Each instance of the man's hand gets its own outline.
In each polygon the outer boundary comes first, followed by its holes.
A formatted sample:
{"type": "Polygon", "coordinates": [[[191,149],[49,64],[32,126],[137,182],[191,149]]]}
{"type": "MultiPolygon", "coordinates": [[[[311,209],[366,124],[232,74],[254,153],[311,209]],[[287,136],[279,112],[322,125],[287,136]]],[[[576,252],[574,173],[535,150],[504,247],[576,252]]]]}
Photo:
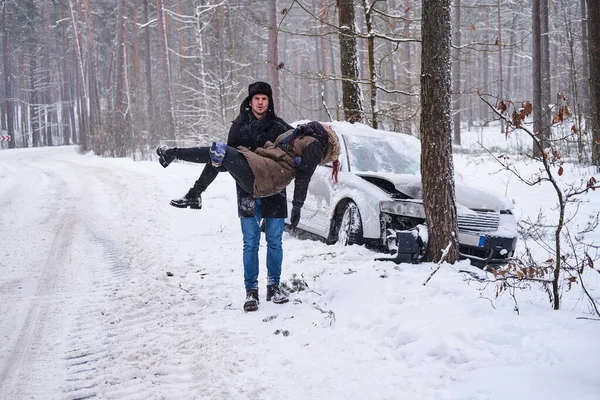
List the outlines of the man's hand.
{"type": "Polygon", "coordinates": [[[297,206],[293,206],[291,213],[290,220],[290,226],[293,230],[294,229],[296,228],[299,222],[301,214],[301,208],[297,206]]]}

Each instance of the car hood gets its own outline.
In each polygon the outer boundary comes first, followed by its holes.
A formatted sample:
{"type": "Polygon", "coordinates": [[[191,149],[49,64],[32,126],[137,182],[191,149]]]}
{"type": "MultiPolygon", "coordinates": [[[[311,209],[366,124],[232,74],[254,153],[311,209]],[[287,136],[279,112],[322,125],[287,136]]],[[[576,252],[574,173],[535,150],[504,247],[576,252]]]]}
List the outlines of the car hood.
{"type": "MultiPolygon", "coordinates": [[[[513,206],[512,202],[506,197],[497,195],[459,183],[455,183],[455,190],[457,202],[461,205],[471,209],[500,211],[503,210],[511,210],[513,206]]],[[[394,184],[395,188],[410,198],[422,200],[422,185],[420,176],[412,175],[385,174],[369,173],[361,173],[357,176],[366,177],[371,177],[384,179],[394,184]]]]}

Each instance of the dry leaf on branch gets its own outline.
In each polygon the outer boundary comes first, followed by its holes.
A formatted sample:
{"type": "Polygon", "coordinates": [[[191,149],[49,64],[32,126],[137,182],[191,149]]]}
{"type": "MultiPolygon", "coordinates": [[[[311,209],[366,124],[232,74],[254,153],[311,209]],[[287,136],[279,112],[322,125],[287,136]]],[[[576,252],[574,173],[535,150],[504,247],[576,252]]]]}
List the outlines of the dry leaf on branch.
{"type": "Polygon", "coordinates": [[[531,114],[533,110],[532,104],[528,101],[524,102],[526,103],[523,103],[521,110],[522,119],[531,114]]]}
{"type": "Polygon", "coordinates": [[[563,120],[562,107],[558,112],[556,116],[554,118],[552,122],[554,124],[562,122],[563,120]]]}
{"type": "Polygon", "coordinates": [[[504,101],[500,101],[497,108],[502,114],[506,112],[507,108],[507,106],[504,101]]]}
{"type": "Polygon", "coordinates": [[[518,113],[515,111],[512,116],[512,122],[515,126],[516,127],[520,127],[521,125],[522,118],[522,114],[518,113]]]}

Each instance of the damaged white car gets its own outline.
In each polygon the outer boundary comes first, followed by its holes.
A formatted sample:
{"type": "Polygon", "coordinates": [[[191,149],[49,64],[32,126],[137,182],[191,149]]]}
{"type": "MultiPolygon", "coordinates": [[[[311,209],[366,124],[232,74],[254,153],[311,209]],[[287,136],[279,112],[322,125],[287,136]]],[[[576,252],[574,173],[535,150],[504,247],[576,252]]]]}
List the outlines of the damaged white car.
{"type": "MultiPolygon", "coordinates": [[[[397,252],[396,262],[416,262],[424,255],[427,243],[426,224],[422,201],[420,167],[420,140],[408,135],[377,130],[364,125],[335,122],[331,124],[338,135],[341,145],[339,183],[334,183],[331,178],[331,165],[319,166],[312,178],[298,228],[303,231],[321,238],[329,243],[364,244],[390,253],[397,252]]],[[[456,200],[461,257],[470,259],[477,266],[504,264],[513,255],[517,240],[517,226],[511,201],[502,196],[456,183],[456,200]]],[[[293,193],[293,181],[288,189],[288,193],[293,193]]]]}

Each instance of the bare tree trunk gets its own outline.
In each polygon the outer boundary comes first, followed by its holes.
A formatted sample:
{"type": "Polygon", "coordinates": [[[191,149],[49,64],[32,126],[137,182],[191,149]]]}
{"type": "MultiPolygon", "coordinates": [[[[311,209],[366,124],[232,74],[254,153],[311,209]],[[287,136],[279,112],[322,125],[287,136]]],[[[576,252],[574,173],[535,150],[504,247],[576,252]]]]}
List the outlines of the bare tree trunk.
{"type": "Polygon", "coordinates": [[[88,76],[89,98],[90,105],[89,112],[89,121],[91,133],[92,136],[99,131],[101,123],[100,101],[97,78],[98,74],[97,57],[94,35],[91,0],[85,0],[85,18],[87,29],[88,58],[89,66],[88,76]]]}
{"type": "Polygon", "coordinates": [[[586,127],[591,118],[590,113],[590,88],[588,84],[590,76],[589,73],[589,60],[588,37],[587,9],[586,0],[580,0],[581,14],[581,30],[582,38],[581,42],[582,50],[582,77],[583,82],[581,90],[581,95],[583,107],[583,114],[586,127]]]}
{"type": "Polygon", "coordinates": [[[278,68],[279,61],[278,60],[278,41],[276,0],[269,0],[268,4],[269,10],[268,9],[269,21],[268,39],[267,60],[267,79],[272,88],[272,95],[275,108],[272,110],[277,114],[279,114],[280,106],[280,94],[278,68]]]}
{"type": "Polygon", "coordinates": [[[132,91],[135,95],[135,101],[137,104],[141,89],[141,60],[140,41],[139,22],[137,12],[137,8],[135,5],[131,5],[131,10],[133,17],[133,48],[134,46],[133,55],[133,71],[131,75],[133,76],[133,86],[132,91]]]}
{"type": "MultiPolygon", "coordinates": [[[[333,39],[329,36],[329,56],[331,73],[334,74],[336,73],[336,64],[335,59],[336,61],[337,56],[334,50],[333,39]]],[[[341,120],[341,114],[340,100],[341,98],[339,92],[339,84],[334,84],[333,95],[333,99],[334,97],[336,103],[336,107],[335,120],[341,120]]],[[[340,74],[341,76],[341,71],[340,74]]]]}
{"type": "Polygon", "coordinates": [[[88,123],[87,106],[88,96],[85,82],[85,76],[82,51],[82,46],[75,17],[75,12],[72,6],[71,0],[68,0],[74,39],[77,62],[79,72],[76,79],[76,88],[78,96],[79,123],[80,127],[79,132],[79,143],[83,152],[88,152],[91,148],[92,140],[90,128],[88,123]]]}
{"type": "Polygon", "coordinates": [[[127,20],[126,16],[127,4],[127,0],[118,0],[117,11],[117,44],[116,67],[115,115],[115,156],[122,157],[127,154],[127,147],[130,130],[129,122],[130,114],[126,80],[126,57],[127,43],[126,26],[127,20]]]}
{"type": "MultiPolygon", "coordinates": [[[[501,6],[501,0],[497,0],[497,7],[498,29],[498,71],[499,77],[498,94],[499,98],[503,99],[504,97],[503,89],[504,85],[503,72],[503,56],[502,29],[501,6]]],[[[501,120],[501,132],[504,132],[504,120],[501,120]]]]}
{"type": "Polygon", "coordinates": [[[362,100],[361,91],[358,82],[359,75],[358,70],[357,45],[355,26],[355,6],[353,0],[337,0],[337,4],[339,11],[339,21],[340,31],[339,35],[340,47],[340,66],[342,78],[342,101],[344,110],[345,120],[351,122],[356,122],[361,121],[363,114],[362,100]]]}
{"type": "Polygon", "coordinates": [[[73,51],[71,55],[73,59],[73,69],[69,71],[68,75],[70,84],[68,88],[69,92],[70,103],[69,112],[69,117],[71,124],[71,136],[73,143],[81,144],[81,132],[78,128],[78,125],[76,115],[78,107],[76,94],[78,89],[77,87],[78,77],[77,61],[75,51],[73,51]]]}
{"type": "Polygon", "coordinates": [[[542,121],[543,133],[546,138],[551,138],[552,132],[549,128],[551,124],[551,120],[550,105],[552,101],[551,88],[550,56],[549,25],[549,17],[548,0],[540,0],[540,27],[541,45],[541,61],[542,97],[541,101],[542,111],[542,121]]]}
{"type": "MultiPolygon", "coordinates": [[[[416,85],[413,75],[409,72],[413,70],[414,60],[413,51],[414,47],[411,43],[407,43],[404,47],[403,58],[404,63],[403,70],[408,71],[401,75],[405,76],[406,86],[412,89],[416,85]]],[[[406,103],[406,109],[402,118],[402,128],[405,133],[413,133],[413,122],[411,117],[415,112],[416,107],[414,105],[412,96],[408,96],[406,103]]],[[[404,10],[406,19],[403,24],[403,34],[405,37],[409,37],[411,33],[411,25],[412,11],[408,8],[404,10]]]]}
{"type": "MultiPolygon", "coordinates": [[[[532,72],[533,94],[533,124],[534,134],[543,141],[543,118],[542,95],[542,84],[541,35],[541,31],[540,8],[541,0],[532,0],[532,72]]],[[[541,156],[540,148],[534,142],[532,148],[533,154],[541,156]]]]}
{"type": "Polygon", "coordinates": [[[365,10],[365,23],[368,37],[367,40],[367,60],[369,80],[369,93],[370,103],[371,125],[374,129],[378,129],[378,117],[377,94],[377,75],[375,65],[375,47],[371,17],[371,8],[375,3],[369,4],[368,5],[366,0],[362,0],[363,9],[365,10]]]}
{"type": "MultiPolygon", "coordinates": [[[[219,102],[218,107],[220,120],[220,124],[224,126],[227,120],[225,92],[225,77],[227,73],[227,69],[225,65],[225,61],[222,57],[217,62],[218,66],[217,68],[218,72],[219,88],[219,102]]],[[[218,51],[218,54],[226,54],[226,50],[225,21],[225,5],[218,5],[216,11],[215,19],[216,27],[216,43],[218,51]]],[[[262,50],[257,53],[262,55],[262,50]]]]}
{"type": "Polygon", "coordinates": [[[422,14],[421,99],[421,138],[422,146],[421,165],[423,201],[428,229],[428,247],[425,259],[429,261],[439,261],[442,256],[441,250],[450,248],[445,260],[452,264],[458,260],[459,252],[452,149],[451,80],[451,17],[450,0],[424,0],[422,14]]]}
{"type": "Polygon", "coordinates": [[[152,72],[152,57],[151,48],[150,29],[148,5],[148,0],[143,0],[143,19],[145,24],[144,31],[145,51],[146,55],[145,64],[146,94],[146,102],[149,125],[150,140],[154,143],[156,142],[156,133],[154,121],[154,100],[153,95],[152,72]]]}
{"type": "Polygon", "coordinates": [[[157,12],[158,41],[159,53],[157,57],[157,61],[158,68],[161,73],[162,95],[164,100],[161,107],[163,123],[163,130],[167,139],[174,140],[175,136],[172,95],[171,92],[171,77],[169,59],[167,34],[163,6],[163,0],[157,0],[156,4],[157,12]]]}
{"type": "Polygon", "coordinates": [[[16,139],[14,135],[14,125],[13,106],[12,102],[13,92],[11,78],[10,44],[10,30],[8,29],[6,16],[7,12],[7,3],[5,0],[2,4],[1,28],[3,36],[2,41],[2,45],[3,51],[2,55],[3,59],[3,71],[5,91],[5,109],[7,134],[11,139],[8,143],[9,148],[15,148],[16,139]]]}
{"type": "MultiPolygon", "coordinates": [[[[178,108],[180,108],[184,101],[183,90],[180,89],[184,87],[184,71],[185,63],[184,58],[179,58],[179,73],[178,80],[180,88],[179,91],[179,100],[178,108]]],[[[178,20],[177,30],[178,38],[178,53],[183,56],[184,53],[183,25],[182,20],[178,20]]],[[[183,16],[182,0],[178,0],[178,13],[183,16]]]]}
{"type": "MultiPolygon", "coordinates": [[[[485,93],[490,93],[489,72],[489,51],[483,51],[482,58],[483,58],[482,63],[483,75],[482,73],[483,86],[485,93]]],[[[489,115],[489,111],[487,105],[480,101],[480,117],[486,120],[489,115]]],[[[484,25],[489,27],[489,12],[487,6],[484,10],[484,25]]],[[[484,42],[488,42],[489,39],[486,31],[484,34],[484,42]]]]}
{"type": "Polygon", "coordinates": [[[29,33],[29,82],[29,97],[31,116],[30,115],[32,140],[33,147],[38,147],[42,145],[40,130],[40,124],[39,89],[37,85],[37,61],[39,48],[37,40],[38,36],[39,36],[35,30],[35,3],[30,2],[26,5],[29,33]]]}
{"type": "Polygon", "coordinates": [[[461,42],[461,32],[460,28],[461,18],[461,0],[454,0],[453,36],[454,40],[454,62],[452,72],[453,94],[453,119],[454,141],[455,145],[461,145],[461,92],[460,88],[461,82],[461,54],[460,50],[461,42]]]}
{"type": "Polygon", "coordinates": [[[589,52],[590,74],[590,91],[592,122],[592,164],[596,166],[600,171],[600,3],[596,0],[588,0],[588,18],[589,52]]]}
{"type": "Polygon", "coordinates": [[[570,16],[567,14],[565,0],[561,0],[561,4],[562,14],[564,23],[565,35],[568,51],[568,55],[566,58],[568,61],[568,75],[570,79],[570,83],[572,95],[571,105],[573,108],[573,113],[577,125],[575,130],[573,130],[574,135],[577,139],[577,155],[579,162],[583,162],[585,149],[586,140],[582,124],[583,111],[582,100],[580,94],[580,87],[577,61],[576,59],[574,38],[570,16]]]}
{"type": "Polygon", "coordinates": [[[516,23],[517,17],[514,12],[511,24],[509,44],[510,50],[507,64],[508,74],[507,72],[506,94],[506,98],[513,98],[514,95],[513,90],[513,84],[515,72],[514,65],[514,57],[516,49],[516,23]]]}
{"type": "MultiPolygon", "coordinates": [[[[328,61],[327,52],[329,45],[329,39],[326,33],[327,26],[322,26],[320,31],[321,35],[318,40],[319,40],[320,59],[321,59],[320,68],[320,73],[323,78],[321,82],[323,94],[323,101],[327,107],[326,113],[331,119],[332,117],[329,110],[332,104],[330,104],[331,95],[331,91],[324,89],[329,86],[327,81],[328,69],[327,63],[328,61]]],[[[319,13],[326,9],[326,4],[325,0],[318,0],[319,13]]],[[[323,17],[326,23],[329,23],[329,19],[327,15],[323,17]]]]}
{"type": "Polygon", "coordinates": [[[201,118],[206,113],[207,95],[207,89],[205,81],[206,72],[205,71],[205,64],[203,55],[204,49],[203,30],[205,26],[203,22],[201,10],[203,5],[201,0],[196,0],[195,5],[195,16],[196,20],[195,39],[196,58],[195,59],[196,74],[199,80],[198,85],[200,86],[199,93],[195,95],[195,108],[199,113],[201,118]]]}
{"type": "Polygon", "coordinates": [[[51,14],[51,0],[45,0],[44,3],[45,7],[44,8],[45,14],[43,28],[43,37],[48,40],[43,47],[43,59],[44,67],[41,72],[42,74],[42,90],[44,101],[44,130],[45,142],[47,146],[53,146],[54,144],[53,138],[54,114],[53,107],[52,105],[50,67],[51,69],[50,50],[51,44],[50,40],[51,36],[50,26],[51,14]]]}
{"type": "Polygon", "coordinates": [[[71,137],[71,127],[69,115],[69,108],[72,108],[69,90],[69,79],[67,64],[67,59],[69,56],[68,45],[66,33],[66,27],[68,18],[64,7],[61,7],[61,19],[64,21],[60,23],[61,31],[61,39],[62,43],[61,48],[61,62],[57,65],[59,65],[61,108],[61,131],[64,145],[69,145],[73,139],[71,137]]]}

